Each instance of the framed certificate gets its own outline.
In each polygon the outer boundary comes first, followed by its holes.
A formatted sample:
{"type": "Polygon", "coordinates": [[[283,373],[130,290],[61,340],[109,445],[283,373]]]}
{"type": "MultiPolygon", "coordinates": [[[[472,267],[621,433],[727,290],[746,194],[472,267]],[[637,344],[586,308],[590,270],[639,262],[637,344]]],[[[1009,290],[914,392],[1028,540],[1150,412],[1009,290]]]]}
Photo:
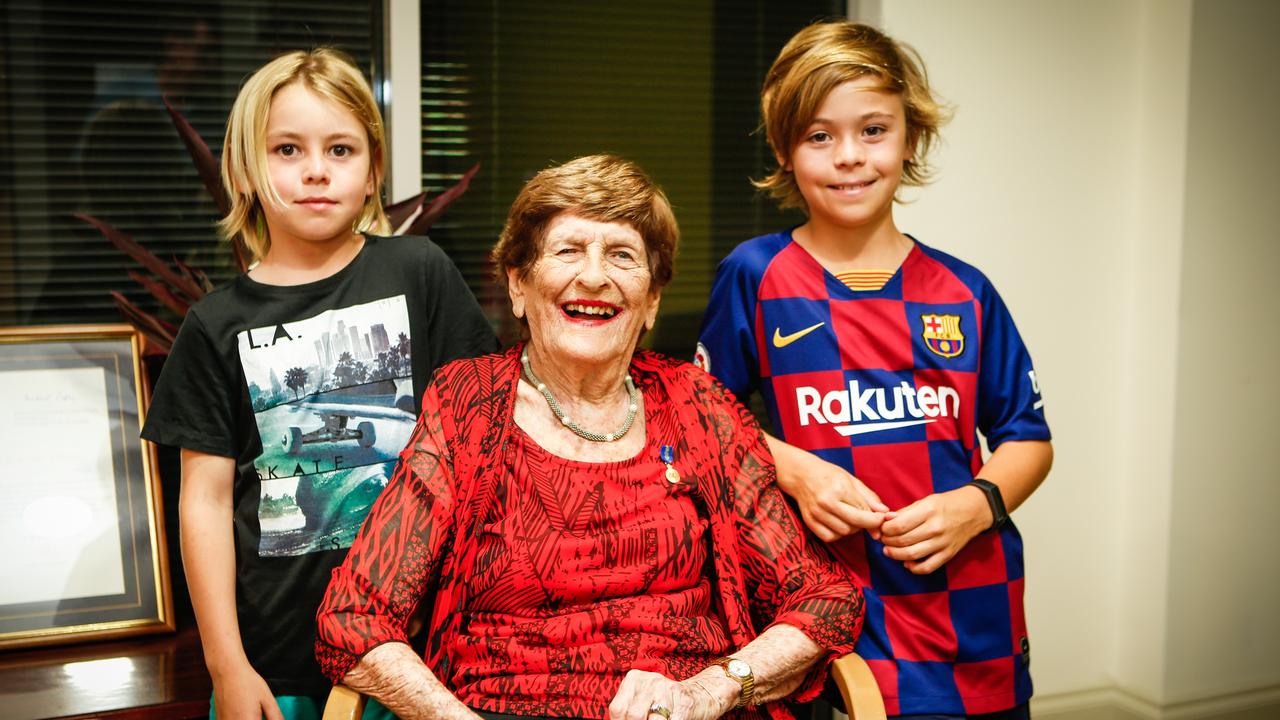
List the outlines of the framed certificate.
{"type": "Polygon", "coordinates": [[[0,327],[0,519],[0,649],[101,639],[175,629],[154,447],[138,437],[149,395],[140,361],[142,338],[128,325],[0,327]]]}

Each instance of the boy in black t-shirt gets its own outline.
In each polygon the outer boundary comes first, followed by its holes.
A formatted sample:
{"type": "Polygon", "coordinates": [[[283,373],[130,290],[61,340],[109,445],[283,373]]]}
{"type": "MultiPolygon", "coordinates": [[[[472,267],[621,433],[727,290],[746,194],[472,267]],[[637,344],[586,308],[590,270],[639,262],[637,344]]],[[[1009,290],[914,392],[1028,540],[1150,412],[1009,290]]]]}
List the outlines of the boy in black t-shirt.
{"type": "Polygon", "coordinates": [[[221,229],[229,237],[241,233],[257,264],[246,274],[212,293],[189,311],[160,378],[143,435],[151,441],[182,447],[181,534],[186,573],[214,690],[214,717],[318,718],[329,686],[314,661],[314,614],[323,590],[389,476],[417,418],[417,402],[433,369],[446,362],[497,350],[496,338],[453,263],[425,238],[379,237],[390,230],[379,200],[385,144],[381,121],[369,87],[353,64],[336,52],[322,49],[285,54],[263,67],[245,83],[229,117],[222,162],[223,180],[234,201],[221,229]]]}

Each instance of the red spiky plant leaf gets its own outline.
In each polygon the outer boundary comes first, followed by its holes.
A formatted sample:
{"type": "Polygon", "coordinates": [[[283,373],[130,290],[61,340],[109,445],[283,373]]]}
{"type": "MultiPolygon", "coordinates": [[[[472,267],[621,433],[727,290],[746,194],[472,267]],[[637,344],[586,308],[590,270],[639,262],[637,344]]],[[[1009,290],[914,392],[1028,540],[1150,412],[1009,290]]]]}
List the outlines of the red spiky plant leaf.
{"type": "MultiPolygon", "coordinates": [[[[200,135],[181,113],[173,107],[166,94],[162,99],[176,129],[193,162],[196,170],[208,193],[218,207],[220,216],[226,216],[230,210],[230,201],[222,185],[219,165],[211,150],[200,135]]],[[[246,253],[241,237],[238,235],[230,242],[238,270],[243,273],[247,268],[246,253]]]]}
{"type": "Polygon", "coordinates": [[[221,215],[226,215],[230,210],[230,203],[222,186],[218,162],[204,140],[184,116],[174,108],[166,95],[162,100],[180,137],[192,158],[196,170],[207,191],[217,206],[221,215]]]}
{"type": "Polygon", "coordinates": [[[197,268],[193,268],[189,266],[176,256],[172,256],[172,261],[182,274],[189,278],[199,286],[207,293],[213,290],[213,286],[208,277],[203,271],[197,268]]]}
{"type": "Polygon", "coordinates": [[[406,231],[406,235],[417,235],[424,234],[442,216],[446,209],[450,206],[467,191],[470,182],[480,168],[481,164],[477,163],[464,173],[455,185],[434,198],[423,210],[406,231]]]}
{"type": "Polygon", "coordinates": [[[171,311],[179,317],[183,317],[190,308],[191,304],[179,298],[164,284],[151,278],[140,272],[131,270],[127,273],[133,280],[141,285],[171,311]]]}
{"type": "Polygon", "coordinates": [[[119,249],[134,259],[145,268],[157,276],[182,295],[189,303],[193,303],[203,297],[205,293],[195,282],[175,272],[162,260],[136,242],[131,237],[102,220],[87,214],[77,213],[73,216],[94,226],[119,249]]]}
{"type": "Polygon", "coordinates": [[[388,218],[393,233],[398,229],[417,212],[420,210],[426,198],[426,193],[422,192],[407,199],[385,206],[385,212],[388,218]]]}
{"type": "Polygon", "coordinates": [[[144,344],[146,356],[166,356],[171,349],[177,330],[170,324],[145,312],[138,308],[121,294],[115,291],[111,291],[111,295],[117,307],[126,320],[142,333],[146,340],[144,344]]]}

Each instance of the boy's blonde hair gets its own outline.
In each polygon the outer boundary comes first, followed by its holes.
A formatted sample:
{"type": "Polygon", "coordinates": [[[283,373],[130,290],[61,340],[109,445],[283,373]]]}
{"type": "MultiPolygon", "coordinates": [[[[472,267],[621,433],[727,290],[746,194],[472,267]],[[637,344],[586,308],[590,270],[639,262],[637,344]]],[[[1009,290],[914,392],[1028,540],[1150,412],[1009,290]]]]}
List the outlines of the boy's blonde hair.
{"type": "Polygon", "coordinates": [[[295,82],[351,111],[366,129],[370,153],[370,170],[374,179],[374,191],[367,199],[352,229],[357,232],[390,233],[390,226],[381,202],[381,190],[385,167],[385,132],[381,116],[372,92],[364,77],[349,56],[333,48],[319,48],[309,51],[293,51],[273,59],[253,74],[241,88],[228,118],[221,162],[222,182],[231,200],[231,209],[219,225],[220,233],[228,240],[240,234],[254,262],[262,260],[270,248],[271,241],[263,212],[263,202],[285,205],[269,181],[265,135],[271,100],[280,89],[295,82]]]}
{"type": "Polygon", "coordinates": [[[766,75],[761,94],[762,119],[768,142],[775,155],[783,159],[783,165],[764,178],[752,183],[776,199],[782,208],[799,208],[807,211],[807,205],[796,184],[792,173],[784,167],[829,92],[841,84],[867,76],[879,78],[885,90],[899,94],[904,105],[909,159],[904,161],[902,185],[921,186],[931,179],[932,171],[926,160],[948,112],[931,93],[923,62],[913,49],[892,39],[873,27],[848,21],[816,22],[801,30],[788,41],[766,75]]]}

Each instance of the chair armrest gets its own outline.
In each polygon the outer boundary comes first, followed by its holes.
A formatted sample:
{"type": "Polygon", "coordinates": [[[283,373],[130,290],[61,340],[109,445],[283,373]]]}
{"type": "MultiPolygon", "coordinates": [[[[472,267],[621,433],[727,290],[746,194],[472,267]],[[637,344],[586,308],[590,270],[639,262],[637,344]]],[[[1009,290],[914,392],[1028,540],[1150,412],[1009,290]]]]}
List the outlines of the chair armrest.
{"type": "Polygon", "coordinates": [[[850,653],[834,661],[831,670],[831,674],[844,700],[850,720],[886,720],[886,711],[878,685],[867,663],[855,653],[850,653]]]}
{"type": "Polygon", "coordinates": [[[358,720],[362,717],[367,697],[344,685],[335,685],[332,689],[325,705],[322,720],[358,720]]]}

